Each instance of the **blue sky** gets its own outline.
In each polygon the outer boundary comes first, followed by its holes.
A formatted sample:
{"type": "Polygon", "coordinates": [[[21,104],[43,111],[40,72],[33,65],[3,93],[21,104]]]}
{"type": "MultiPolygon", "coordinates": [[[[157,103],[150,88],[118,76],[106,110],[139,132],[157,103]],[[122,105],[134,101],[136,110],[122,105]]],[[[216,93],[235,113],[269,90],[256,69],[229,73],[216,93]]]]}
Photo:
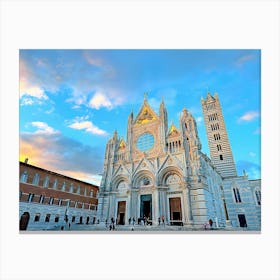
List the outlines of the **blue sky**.
{"type": "Polygon", "coordinates": [[[185,106],[196,117],[203,152],[209,155],[209,153],[200,100],[207,95],[208,89],[211,94],[218,92],[234,157],[239,176],[244,168],[251,179],[260,178],[261,92],[260,70],[261,64],[261,50],[19,50],[20,64],[20,160],[29,157],[29,163],[92,183],[97,183],[102,172],[106,143],[116,128],[120,136],[126,137],[127,118],[132,109],[136,116],[142,104],[144,92],[148,93],[148,102],[157,113],[160,101],[164,98],[168,113],[169,126],[173,122],[179,128],[179,114],[185,106]]]}

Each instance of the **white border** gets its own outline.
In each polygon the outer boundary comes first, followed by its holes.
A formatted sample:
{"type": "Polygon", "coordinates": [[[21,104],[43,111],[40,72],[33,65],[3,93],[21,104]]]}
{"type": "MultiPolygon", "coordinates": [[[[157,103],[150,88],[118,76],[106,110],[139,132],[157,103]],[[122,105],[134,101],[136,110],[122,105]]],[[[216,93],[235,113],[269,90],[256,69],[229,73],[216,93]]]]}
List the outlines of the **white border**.
{"type": "Polygon", "coordinates": [[[105,1],[19,1],[7,0],[1,2],[1,153],[1,251],[1,279],[206,279],[279,279],[279,174],[279,84],[279,2],[270,0],[256,1],[105,1]],[[18,72],[18,52],[20,48],[186,48],[251,48],[262,49],[262,191],[263,195],[262,216],[262,234],[244,235],[91,235],[39,235],[19,235],[18,230],[18,72]]]}

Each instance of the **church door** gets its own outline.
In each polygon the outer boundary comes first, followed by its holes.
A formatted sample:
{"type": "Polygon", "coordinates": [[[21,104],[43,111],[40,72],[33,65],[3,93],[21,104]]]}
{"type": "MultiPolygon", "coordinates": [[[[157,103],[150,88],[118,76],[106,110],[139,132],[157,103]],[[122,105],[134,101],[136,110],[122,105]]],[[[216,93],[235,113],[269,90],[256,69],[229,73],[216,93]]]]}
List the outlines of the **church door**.
{"type": "Polygon", "coordinates": [[[126,201],[119,201],[118,204],[118,209],[117,224],[121,225],[125,225],[125,219],[126,205],[126,201]]]}
{"type": "Polygon", "coordinates": [[[238,214],[239,224],[240,222],[240,227],[247,227],[247,224],[246,219],[244,214],[238,214]]]}
{"type": "Polygon", "coordinates": [[[146,195],[141,195],[140,202],[140,214],[141,218],[142,218],[146,217],[148,220],[152,220],[152,195],[150,194],[146,195]]]}
{"type": "Polygon", "coordinates": [[[181,201],[180,197],[175,197],[177,198],[169,198],[170,215],[170,219],[171,225],[181,225],[182,223],[182,214],[181,205],[181,201]]]}
{"type": "Polygon", "coordinates": [[[20,222],[20,230],[26,230],[27,228],[30,217],[30,214],[28,212],[24,212],[21,217],[20,222]]]}

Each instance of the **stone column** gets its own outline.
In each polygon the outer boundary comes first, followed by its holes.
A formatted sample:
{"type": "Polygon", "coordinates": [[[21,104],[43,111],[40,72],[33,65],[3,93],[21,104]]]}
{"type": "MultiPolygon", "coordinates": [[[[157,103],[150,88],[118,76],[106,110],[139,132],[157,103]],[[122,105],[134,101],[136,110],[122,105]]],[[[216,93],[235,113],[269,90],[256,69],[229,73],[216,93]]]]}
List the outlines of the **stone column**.
{"type": "Polygon", "coordinates": [[[192,218],[191,211],[191,204],[189,190],[187,186],[185,185],[183,188],[183,208],[185,220],[184,222],[187,224],[191,222],[192,218]]]}
{"type": "Polygon", "coordinates": [[[138,199],[139,189],[133,188],[131,190],[130,210],[131,218],[133,218],[134,216],[136,223],[137,221],[137,217],[138,219],[137,215],[138,199]]]}
{"type": "MultiPolygon", "coordinates": [[[[163,186],[158,186],[159,198],[159,216],[156,218],[164,216],[165,217],[165,221],[167,221],[168,212],[167,211],[167,201],[166,192],[168,188],[168,187],[161,185],[163,186]]],[[[157,221],[158,223],[158,220],[157,221]]]]}
{"type": "Polygon", "coordinates": [[[158,220],[159,214],[160,216],[159,207],[159,192],[157,188],[153,188],[152,194],[153,193],[152,199],[152,203],[154,204],[153,210],[154,208],[153,219],[153,225],[156,225],[158,220]]]}
{"type": "Polygon", "coordinates": [[[112,219],[111,218],[111,217],[115,217],[116,215],[115,211],[116,207],[116,192],[110,192],[109,203],[109,215],[108,220],[112,219]]]}

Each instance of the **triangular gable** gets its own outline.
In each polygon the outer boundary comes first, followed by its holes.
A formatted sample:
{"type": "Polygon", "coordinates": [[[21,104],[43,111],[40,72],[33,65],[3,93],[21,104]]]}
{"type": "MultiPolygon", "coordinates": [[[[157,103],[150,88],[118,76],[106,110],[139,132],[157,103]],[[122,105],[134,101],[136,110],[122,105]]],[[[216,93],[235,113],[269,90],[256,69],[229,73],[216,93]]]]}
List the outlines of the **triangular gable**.
{"type": "Polygon", "coordinates": [[[177,168],[178,166],[182,171],[183,169],[183,165],[181,161],[182,160],[180,160],[175,156],[167,155],[165,159],[162,163],[158,170],[158,172],[159,172],[166,167],[170,166],[174,166],[174,164],[177,168]]]}
{"type": "Polygon", "coordinates": [[[207,102],[211,101],[215,101],[215,99],[210,93],[209,91],[206,98],[206,101],[209,101],[207,102]]]}
{"type": "Polygon", "coordinates": [[[119,145],[119,150],[124,150],[126,148],[126,144],[124,140],[122,138],[119,145]]]}
{"type": "Polygon", "coordinates": [[[120,165],[115,171],[112,176],[114,178],[118,175],[124,175],[128,176],[130,175],[130,171],[123,165],[120,165]]]}
{"type": "Polygon", "coordinates": [[[179,130],[177,129],[173,123],[172,123],[168,133],[169,138],[170,137],[179,136],[180,134],[179,130]]]}
{"type": "Polygon", "coordinates": [[[133,174],[135,174],[141,169],[146,169],[155,171],[155,167],[154,166],[148,159],[144,158],[142,158],[136,167],[133,172],[133,174]]]}
{"type": "Polygon", "coordinates": [[[148,103],[146,99],[145,99],[143,104],[135,120],[134,124],[140,125],[148,123],[153,121],[158,120],[158,116],[157,115],[153,110],[148,103]]]}

